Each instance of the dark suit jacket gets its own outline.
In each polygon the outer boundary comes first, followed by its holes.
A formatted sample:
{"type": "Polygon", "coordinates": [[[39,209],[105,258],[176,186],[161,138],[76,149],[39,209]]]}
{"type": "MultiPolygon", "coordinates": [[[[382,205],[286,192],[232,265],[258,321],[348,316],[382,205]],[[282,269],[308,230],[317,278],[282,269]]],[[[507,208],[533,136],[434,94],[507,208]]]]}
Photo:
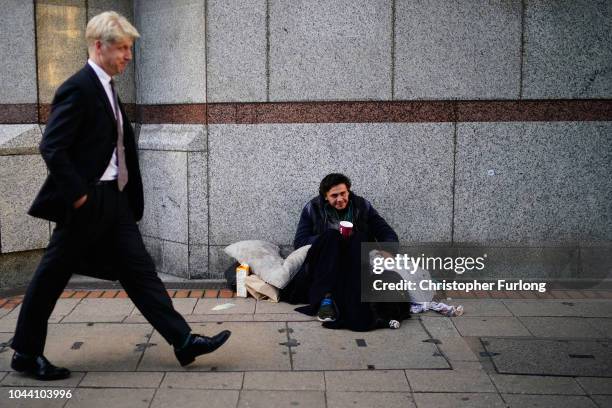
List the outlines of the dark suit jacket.
{"type": "MultiPolygon", "coordinates": [[[[40,146],[40,151],[50,173],[29,210],[30,215],[59,223],[68,222],[73,212],[73,203],[87,193],[88,185],[98,180],[103,174],[108,165],[116,146],[117,136],[116,122],[110,102],[98,77],[90,65],[87,65],[63,83],[58,89],[53,99],[51,113],[40,146]]],[[[121,103],[120,107],[123,117],[124,142],[129,179],[126,190],[135,220],[141,220],[143,212],[143,190],[133,129],[121,103]]]]}

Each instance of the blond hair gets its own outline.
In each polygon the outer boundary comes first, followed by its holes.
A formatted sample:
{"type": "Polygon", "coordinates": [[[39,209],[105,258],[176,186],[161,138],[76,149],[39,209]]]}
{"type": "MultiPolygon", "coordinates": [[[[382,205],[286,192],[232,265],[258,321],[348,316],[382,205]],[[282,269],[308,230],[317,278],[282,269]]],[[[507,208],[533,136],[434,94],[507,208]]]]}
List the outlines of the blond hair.
{"type": "Polygon", "coordinates": [[[93,46],[96,40],[99,40],[105,43],[112,43],[127,37],[131,38],[133,40],[140,37],[140,35],[134,26],[123,16],[113,11],[106,11],[91,18],[87,25],[85,35],[89,47],[93,46]]]}

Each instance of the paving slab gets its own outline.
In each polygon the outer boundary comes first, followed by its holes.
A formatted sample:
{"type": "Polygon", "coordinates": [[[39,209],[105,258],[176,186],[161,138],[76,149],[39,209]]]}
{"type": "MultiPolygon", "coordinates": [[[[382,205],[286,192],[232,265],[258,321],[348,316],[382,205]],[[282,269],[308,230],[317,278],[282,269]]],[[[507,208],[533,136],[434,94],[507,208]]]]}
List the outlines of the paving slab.
{"type": "Polygon", "coordinates": [[[479,299],[457,299],[450,301],[445,301],[445,303],[457,306],[458,305],[462,305],[464,309],[464,316],[474,317],[487,316],[512,316],[511,312],[501,300],[479,299]]]}
{"type": "Polygon", "coordinates": [[[90,299],[86,298],[81,301],[67,316],[62,319],[62,323],[83,322],[121,322],[132,313],[135,307],[133,303],[130,299],[102,299],[98,298],[90,299]]]}
{"type": "Polygon", "coordinates": [[[277,313],[256,313],[253,317],[253,321],[284,321],[288,322],[293,321],[299,322],[300,321],[315,321],[317,320],[315,316],[310,316],[300,313],[285,314],[277,313]]]}
{"type": "Polygon", "coordinates": [[[506,408],[506,406],[498,394],[490,393],[483,393],[479,394],[469,393],[413,393],[414,399],[419,408],[502,408],[506,408]]]}
{"type": "Polygon", "coordinates": [[[249,372],[245,373],[244,382],[244,389],[263,390],[286,390],[325,391],[325,380],[323,372],[315,372],[303,371],[301,372],[249,372]]]}
{"type": "Polygon", "coordinates": [[[443,317],[441,318],[437,317],[433,317],[421,316],[420,319],[424,326],[427,331],[433,338],[438,339],[442,337],[448,338],[449,337],[456,337],[460,338],[461,336],[453,323],[449,318],[443,317]]]}
{"type": "Polygon", "coordinates": [[[502,396],[507,403],[509,408],[556,408],[560,407],[569,408],[598,408],[591,399],[585,396],[551,395],[532,395],[510,394],[503,394],[502,396]]]}
{"type": "Polygon", "coordinates": [[[380,330],[362,333],[342,330],[331,330],[323,328],[319,322],[293,322],[287,323],[292,331],[291,336],[298,344],[293,350],[293,370],[356,370],[372,368],[381,369],[426,368],[446,368],[450,367],[434,343],[422,341],[430,339],[417,320],[406,320],[398,330],[380,330]]]}
{"type": "Polygon", "coordinates": [[[475,337],[490,336],[531,336],[531,334],[516,317],[468,317],[462,316],[460,317],[452,318],[454,325],[462,336],[471,336],[475,337]]]}
{"type": "Polygon", "coordinates": [[[350,407],[359,408],[381,407],[390,408],[409,408],[416,407],[414,400],[411,394],[407,392],[327,392],[327,408],[346,408],[350,407]]]}
{"type": "MultiPolygon", "coordinates": [[[[12,408],[50,408],[63,407],[69,399],[67,398],[47,398],[43,399],[27,398],[11,399],[11,390],[14,397],[17,392],[36,390],[38,388],[28,387],[0,387],[0,401],[8,401],[10,402],[6,405],[12,408]]],[[[70,391],[74,396],[74,390],[66,387],[65,391],[70,391]]]]}
{"type": "Polygon", "coordinates": [[[595,395],[612,395],[612,378],[602,378],[584,377],[580,377],[575,379],[580,385],[588,394],[595,395]]]}
{"type": "Polygon", "coordinates": [[[164,374],[160,372],[88,372],[83,380],[79,383],[79,387],[115,388],[156,388],[160,386],[164,374]]]}
{"type": "Polygon", "coordinates": [[[520,320],[527,329],[536,337],[554,337],[577,338],[586,338],[593,339],[606,337],[604,332],[599,330],[590,320],[592,319],[572,317],[521,317],[520,320]]]}
{"type": "Polygon", "coordinates": [[[496,392],[495,388],[486,372],[482,370],[439,370],[435,371],[431,370],[406,370],[407,377],[413,392],[461,392],[468,393],[472,392],[479,393],[496,392]]]}
{"type": "MultiPolygon", "coordinates": [[[[50,323],[56,323],[70,313],[80,301],[82,299],[59,299],[48,321],[50,323]]],[[[0,319],[0,332],[8,332],[13,333],[15,329],[16,324],[21,308],[21,303],[0,319]]]]}
{"type": "Polygon", "coordinates": [[[66,405],[66,408],[74,408],[78,407],[89,408],[106,408],[110,407],[117,408],[149,408],[154,395],[155,390],[151,389],[125,388],[105,388],[101,389],[93,388],[78,388],[73,393],[73,395],[66,405]]]}
{"type": "MultiPolygon", "coordinates": [[[[71,376],[67,379],[52,381],[40,381],[17,372],[9,372],[7,376],[2,381],[0,384],[3,386],[20,387],[49,387],[72,388],[77,386],[86,373],[72,371],[71,376]]],[[[10,354],[12,357],[12,349],[10,354]]]]}
{"type": "Polygon", "coordinates": [[[227,299],[221,298],[216,299],[210,298],[200,298],[197,303],[193,312],[193,314],[219,314],[223,315],[228,314],[250,314],[255,313],[255,307],[256,303],[255,299],[250,298],[246,299],[240,298],[231,298],[227,299]],[[215,307],[220,309],[216,310],[213,310],[215,307]]]}
{"type": "Polygon", "coordinates": [[[463,337],[440,337],[436,339],[439,340],[438,347],[448,360],[453,362],[460,361],[479,361],[478,357],[463,337]]]}
{"type": "Polygon", "coordinates": [[[231,389],[240,390],[242,387],[244,373],[222,372],[209,373],[203,372],[168,372],[165,376],[160,388],[195,389],[218,389],[216,390],[231,389]]]}
{"type": "Polygon", "coordinates": [[[238,401],[239,392],[234,390],[214,390],[184,389],[160,389],[156,393],[150,408],[182,407],[187,408],[200,408],[204,406],[207,408],[235,408],[238,401]]]}
{"type": "Polygon", "coordinates": [[[487,352],[491,353],[497,373],[516,374],[547,375],[576,376],[612,377],[612,351],[611,344],[606,341],[568,340],[494,338],[482,338],[483,342],[487,352]]]}
{"type": "Polygon", "coordinates": [[[604,395],[597,395],[591,397],[594,402],[601,408],[604,408],[612,406],[612,396],[604,395]]]}
{"type": "Polygon", "coordinates": [[[536,376],[514,375],[508,375],[492,374],[490,377],[500,392],[508,394],[544,394],[567,395],[583,395],[584,392],[573,378],[559,377],[536,376]]]}
{"type": "Polygon", "coordinates": [[[186,368],[181,368],[174,355],[172,348],[168,346],[156,331],[150,341],[158,345],[146,349],[138,370],[147,371],[179,371],[183,370],[196,371],[218,371],[291,370],[290,360],[286,344],[287,340],[285,323],[269,322],[224,322],[220,324],[214,323],[200,323],[192,326],[193,332],[208,335],[212,335],[223,330],[227,329],[232,331],[232,335],[226,344],[221,348],[213,353],[202,356],[186,368]]]}
{"type": "Polygon", "coordinates": [[[597,328],[605,337],[612,338],[612,319],[608,318],[590,318],[586,320],[588,320],[591,325],[597,328]]]}
{"type": "Polygon", "coordinates": [[[152,329],[149,325],[141,324],[126,325],[107,323],[84,324],[77,323],[69,324],[50,324],[48,328],[48,335],[45,350],[46,357],[55,364],[77,371],[134,371],[142,353],[139,345],[146,343],[152,329]]]}
{"type": "Polygon", "coordinates": [[[300,315],[304,314],[295,311],[294,309],[304,305],[297,305],[291,304],[284,302],[280,302],[276,303],[263,300],[265,301],[257,301],[256,306],[255,313],[259,314],[263,313],[268,314],[280,313],[285,314],[290,314],[294,313],[300,315]]]}
{"type": "Polygon", "coordinates": [[[283,407],[296,406],[310,408],[325,408],[325,396],[323,392],[319,391],[273,391],[249,390],[240,392],[240,399],[238,404],[238,408],[256,408],[283,407]]]}
{"type": "Polygon", "coordinates": [[[10,363],[12,356],[12,350],[9,346],[12,338],[12,333],[0,333],[0,344],[2,344],[2,347],[0,347],[0,372],[7,371],[13,371],[10,367],[10,363]]]}
{"type": "MultiPolygon", "coordinates": [[[[198,299],[194,298],[173,298],[172,301],[174,308],[182,315],[187,315],[192,314],[198,299]]],[[[141,312],[136,308],[134,308],[130,316],[142,316],[141,312]]]]}
{"type": "Polygon", "coordinates": [[[396,392],[403,391],[410,392],[410,387],[403,370],[362,370],[360,371],[325,371],[325,382],[327,391],[389,391],[396,392]]]}
{"type": "Polygon", "coordinates": [[[612,317],[612,300],[580,300],[576,299],[558,300],[527,300],[504,300],[503,302],[515,316],[571,317],[612,317]]]}

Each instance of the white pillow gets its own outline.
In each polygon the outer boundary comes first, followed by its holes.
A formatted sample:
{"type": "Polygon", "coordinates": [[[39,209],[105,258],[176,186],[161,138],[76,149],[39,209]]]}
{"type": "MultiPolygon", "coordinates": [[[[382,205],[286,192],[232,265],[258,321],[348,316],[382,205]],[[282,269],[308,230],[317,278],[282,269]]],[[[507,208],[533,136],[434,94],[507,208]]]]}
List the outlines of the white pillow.
{"type": "Polygon", "coordinates": [[[228,246],[224,249],[225,253],[235,259],[239,262],[248,264],[251,268],[252,272],[257,275],[264,281],[280,289],[284,288],[290,281],[300,268],[304,261],[310,245],[302,247],[292,253],[284,261],[280,254],[280,249],[277,245],[264,241],[252,240],[238,242],[228,246]]]}

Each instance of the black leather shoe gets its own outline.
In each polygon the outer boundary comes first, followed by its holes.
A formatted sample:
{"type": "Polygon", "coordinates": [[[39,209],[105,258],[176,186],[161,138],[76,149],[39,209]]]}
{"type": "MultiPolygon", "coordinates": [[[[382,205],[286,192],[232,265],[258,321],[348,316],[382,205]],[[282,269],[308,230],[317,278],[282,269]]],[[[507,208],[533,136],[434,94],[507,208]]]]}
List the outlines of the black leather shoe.
{"type": "Polygon", "coordinates": [[[70,370],[61,367],[57,367],[50,363],[43,355],[31,356],[15,352],[12,358],[11,367],[15,371],[24,373],[39,380],[45,381],[58,380],[68,378],[71,374],[70,370]]]}
{"type": "Polygon", "coordinates": [[[175,349],[175,355],[182,367],[193,362],[197,356],[213,352],[225,343],[229,338],[231,334],[230,330],[225,330],[212,337],[207,337],[196,334],[192,334],[189,343],[181,349],[175,349]]]}

